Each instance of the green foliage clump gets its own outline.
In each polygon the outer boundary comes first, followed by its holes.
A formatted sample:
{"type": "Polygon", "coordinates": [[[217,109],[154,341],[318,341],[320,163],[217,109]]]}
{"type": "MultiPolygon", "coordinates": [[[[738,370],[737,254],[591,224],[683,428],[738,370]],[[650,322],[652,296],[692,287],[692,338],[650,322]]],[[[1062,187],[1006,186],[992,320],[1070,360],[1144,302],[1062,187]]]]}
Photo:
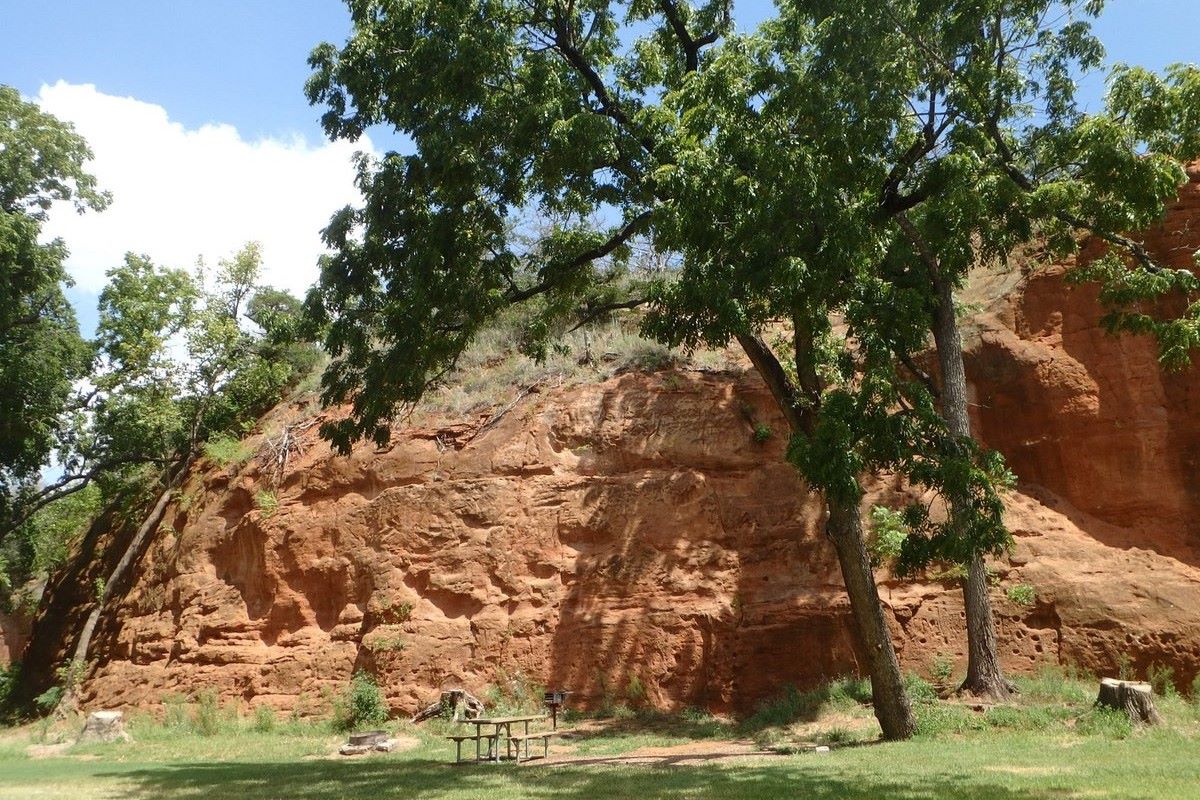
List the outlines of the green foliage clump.
{"type": "Polygon", "coordinates": [[[903,513],[881,506],[873,506],[870,512],[871,534],[866,543],[872,566],[876,568],[894,563],[900,556],[908,532],[903,513]]]}
{"type": "Polygon", "coordinates": [[[390,714],[384,695],[373,677],[366,672],[360,671],[354,674],[348,687],[334,700],[332,724],[336,731],[349,731],[382,725],[388,721],[390,714]]]}
{"type": "Polygon", "coordinates": [[[1010,601],[1019,606],[1032,606],[1036,600],[1036,593],[1033,586],[1026,583],[1012,585],[1006,589],[1006,595],[1010,601]]]}
{"type": "Polygon", "coordinates": [[[212,736],[221,731],[222,716],[219,696],[215,689],[208,688],[200,691],[196,695],[196,705],[193,718],[193,726],[195,731],[202,736],[212,736]]]}
{"type": "Polygon", "coordinates": [[[258,733],[270,733],[276,728],[277,722],[277,717],[274,709],[269,706],[261,705],[256,707],[253,715],[252,730],[258,733]]]}
{"type": "Polygon", "coordinates": [[[1175,682],[1175,669],[1169,665],[1154,663],[1147,668],[1146,675],[1154,693],[1164,697],[1178,697],[1178,692],[1175,682]]]}
{"type": "Polygon", "coordinates": [[[270,517],[278,510],[278,500],[277,496],[273,491],[267,490],[259,490],[254,497],[255,505],[262,513],[262,517],[270,517]]]}
{"type": "Polygon", "coordinates": [[[944,653],[939,653],[934,656],[932,663],[931,673],[934,679],[940,683],[944,683],[948,682],[951,676],[953,668],[953,659],[944,653]]]}
{"type": "Polygon", "coordinates": [[[755,422],[752,437],[755,442],[761,444],[766,442],[772,437],[772,430],[769,425],[761,422],[755,422]]]}
{"type": "MultiPolygon", "coordinates": [[[[496,680],[485,692],[486,701],[496,713],[531,713],[544,710],[543,704],[545,687],[520,670],[510,675],[501,669],[496,675],[496,680]]],[[[609,691],[604,690],[605,706],[612,706],[613,700],[609,691]]]]}
{"type": "Polygon", "coordinates": [[[102,501],[100,489],[94,484],[42,507],[18,528],[6,536],[0,535],[0,608],[12,609],[22,604],[21,586],[32,579],[47,576],[67,560],[72,547],[99,512],[102,501]]]}
{"type": "Polygon", "coordinates": [[[236,437],[222,433],[210,438],[205,444],[203,449],[206,456],[218,466],[239,465],[248,460],[253,454],[253,448],[236,437]]]}

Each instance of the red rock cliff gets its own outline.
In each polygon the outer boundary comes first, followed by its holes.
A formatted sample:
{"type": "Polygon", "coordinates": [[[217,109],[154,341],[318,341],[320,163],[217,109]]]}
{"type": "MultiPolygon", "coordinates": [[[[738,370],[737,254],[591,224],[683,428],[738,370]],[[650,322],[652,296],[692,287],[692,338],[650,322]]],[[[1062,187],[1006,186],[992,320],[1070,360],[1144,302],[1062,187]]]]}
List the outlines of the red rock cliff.
{"type": "MultiPolygon", "coordinates": [[[[285,708],[316,706],[324,690],[342,686],[356,667],[375,671],[396,709],[411,710],[451,684],[476,689],[518,674],[577,691],[582,703],[626,695],[634,677],[654,705],[744,708],[792,683],[808,685],[858,668],[836,557],[821,535],[820,506],[783,461],[779,436],[757,445],[748,416],[783,430],[765,391],[752,375],[671,371],[531,394],[490,427],[397,430],[392,448],[335,458],[311,433],[277,489],[278,509],[268,514],[255,505],[269,477],[261,466],[202,469],[192,476],[142,561],[139,575],[101,624],[94,647],[98,665],[83,698],[95,707],[155,703],[162,694],[212,685],[228,697],[285,708]]],[[[1148,341],[1103,335],[1093,290],[1065,288],[1060,268],[1027,277],[977,318],[968,365],[980,436],[1005,453],[1024,483],[1009,499],[1009,521],[1017,540],[1014,554],[995,565],[1001,580],[994,590],[1003,654],[1012,670],[1059,662],[1108,671],[1125,655],[1138,667],[1169,663],[1184,682],[1200,671],[1200,582],[1196,531],[1197,373],[1163,376],[1148,341]],[[1028,608],[1007,600],[1005,587],[1030,583],[1038,599],[1028,608]]],[[[881,586],[905,667],[924,671],[938,652],[963,658],[962,606],[955,585],[886,581],[881,586]]],[[[1154,236],[1153,246],[1170,259],[1200,247],[1200,193],[1193,181],[1154,236]]],[[[54,590],[62,597],[85,593],[87,574],[66,575],[54,590]]],[[[63,650],[44,643],[32,662],[50,664],[63,650]]],[[[60,603],[62,627],[79,614],[79,600],[60,603]]]]}

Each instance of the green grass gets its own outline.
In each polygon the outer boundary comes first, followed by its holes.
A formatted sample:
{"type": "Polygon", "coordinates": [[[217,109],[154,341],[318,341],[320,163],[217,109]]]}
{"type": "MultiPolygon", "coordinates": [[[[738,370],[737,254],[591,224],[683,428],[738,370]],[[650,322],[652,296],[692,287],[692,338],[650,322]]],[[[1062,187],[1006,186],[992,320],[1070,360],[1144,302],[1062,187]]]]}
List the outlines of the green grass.
{"type": "Polygon", "coordinates": [[[134,743],[75,747],[49,758],[29,758],[26,747],[43,733],[37,725],[0,734],[0,800],[31,798],[68,800],[232,797],[241,800],[336,800],[342,798],[485,798],[489,800],[573,798],[756,798],[801,797],[855,800],[884,797],[902,800],[1057,798],[1193,798],[1200,783],[1200,709],[1176,696],[1157,698],[1167,725],[1138,731],[1118,717],[1092,709],[1092,681],[1050,672],[1019,681],[1023,694],[1013,703],[977,711],[964,704],[925,699],[916,703],[921,730],[914,740],[897,744],[864,741],[862,724],[871,724],[867,684],[848,678],[813,692],[789,691],[740,724],[696,711],[672,715],[644,711],[604,720],[576,719],[574,736],[555,745],[556,754],[593,762],[539,765],[452,765],[453,745],[441,738],[456,725],[435,720],[418,727],[392,722],[391,729],[418,742],[412,750],[346,760],[332,755],[343,737],[331,732],[328,724],[275,720],[268,727],[253,716],[239,719],[224,710],[205,736],[196,719],[180,717],[172,726],[136,717],[129,723],[134,743]],[[656,766],[628,763],[635,750],[702,743],[707,748],[765,733],[783,739],[805,730],[810,742],[832,744],[832,753],[759,754],[715,763],[682,749],[656,766]]]}
{"type": "Polygon", "coordinates": [[[598,798],[657,797],[690,798],[773,798],[777,797],[937,799],[970,797],[985,800],[1079,797],[1120,798],[1191,798],[1200,782],[1195,740],[1167,732],[1142,734],[1129,740],[990,734],[954,741],[928,740],[837,749],[832,753],[761,757],[729,765],[679,762],[677,769],[613,764],[601,766],[450,765],[451,749],[435,740],[407,753],[347,760],[312,758],[334,744],[328,740],[277,735],[198,738],[164,750],[160,741],[90,749],[61,758],[29,760],[0,749],[0,798],[42,798],[49,799],[237,797],[241,800],[332,800],[336,798],[598,798]]]}

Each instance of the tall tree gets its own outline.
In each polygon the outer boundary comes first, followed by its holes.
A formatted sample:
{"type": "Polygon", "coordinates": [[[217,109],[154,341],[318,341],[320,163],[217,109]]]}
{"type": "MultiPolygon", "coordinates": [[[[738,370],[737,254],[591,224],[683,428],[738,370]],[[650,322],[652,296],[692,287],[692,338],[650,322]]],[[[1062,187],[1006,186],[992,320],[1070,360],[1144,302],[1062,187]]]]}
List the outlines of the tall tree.
{"type": "MultiPolygon", "coordinates": [[[[309,98],[327,107],[322,121],[331,137],[356,138],[370,125],[388,124],[412,137],[416,153],[358,162],[365,206],[339,211],[324,234],[334,250],[307,305],[334,359],[324,377],[326,402],[351,402],[351,414],[323,430],[343,450],[363,436],[385,441],[391,417],[448,373],[472,336],[502,309],[519,302],[531,306],[527,335],[535,349],[563,317],[648,304],[647,330],[674,345],[739,343],[765,380],[794,434],[789,457],[828,505],[827,533],[835,545],[873,681],[877,715],[887,738],[907,737],[914,727],[865,547],[859,507],[864,477],[881,468],[897,469],[947,498],[948,518],[936,523],[919,508],[910,509],[909,564],[939,556],[971,565],[972,652],[992,653],[971,672],[1002,688],[980,556],[1008,545],[997,488],[1008,474],[998,456],[982,452],[970,438],[952,293],[975,254],[971,245],[983,230],[998,232],[991,250],[1039,235],[1073,241],[1060,225],[1071,210],[1054,204],[1055,178],[1027,160],[1054,141],[1087,140],[1088,121],[1068,103],[1071,69],[1099,58],[1095,42],[1070,13],[1098,11],[1099,2],[899,0],[793,0],[755,35],[732,35],[729,3],[636,3],[494,0],[476,5],[437,0],[350,3],[355,32],[342,50],[325,44],[313,51],[309,98]],[[682,256],[682,267],[668,279],[643,286],[623,280],[623,259],[635,236],[682,256]],[[934,404],[931,381],[912,365],[932,329],[943,365],[943,403],[934,404]],[[548,221],[540,235],[514,235],[515,221],[531,213],[548,221]],[[972,180],[985,181],[982,199],[971,197],[972,180]],[[1026,188],[1014,176],[1023,169],[1036,177],[1026,188]],[[976,211],[995,219],[972,223],[976,211]]],[[[1150,168],[1150,193],[1136,196],[1139,209],[1160,205],[1179,169],[1150,168]]],[[[1122,163],[1136,165],[1137,142],[1122,142],[1122,163]]]]}
{"type": "MultiPolygon", "coordinates": [[[[40,241],[50,207],[57,201],[72,202],[78,211],[105,209],[109,199],[84,166],[93,156],[85,141],[68,125],[20,98],[17,90],[0,84],[0,384],[6,388],[0,395],[0,520],[8,517],[23,497],[34,490],[41,471],[62,437],[62,412],[73,395],[75,382],[88,373],[92,353],[80,336],[74,313],[62,291],[71,282],[63,265],[68,252],[62,240],[40,241]]],[[[0,542],[5,530],[0,524],[0,542]]]]}
{"type": "MultiPolygon", "coordinates": [[[[386,441],[390,417],[450,371],[471,337],[499,311],[515,303],[531,304],[528,338],[535,347],[566,313],[587,315],[652,299],[659,314],[655,330],[668,340],[739,340],[763,375],[801,443],[795,460],[829,503],[828,531],[837,551],[873,682],[876,712],[886,737],[907,738],[915,727],[863,541],[858,474],[875,459],[863,437],[848,442],[841,424],[883,407],[894,393],[875,375],[860,383],[841,369],[839,381],[856,385],[825,404],[832,350],[830,313],[846,305],[857,261],[851,254],[806,278],[791,254],[775,249],[756,272],[742,235],[697,241],[680,217],[691,202],[701,215],[724,199],[700,186],[707,164],[682,160],[696,153],[678,121],[689,112],[663,101],[693,83],[711,62],[705,51],[730,32],[729,4],[639,3],[625,8],[607,3],[415,0],[396,3],[351,3],[355,32],[343,50],[322,44],[311,56],[310,100],[328,106],[322,120],[330,137],[356,138],[368,125],[389,124],[411,136],[417,153],[360,161],[359,182],[367,199],[363,208],[340,211],[325,233],[336,253],[323,264],[321,282],[307,300],[316,324],[327,327],[326,345],[334,359],[324,377],[326,402],[352,402],[352,415],[323,430],[343,450],[363,436],[386,441]],[[675,288],[636,287],[618,302],[608,291],[622,274],[630,240],[645,234],[687,254],[690,266],[675,288]],[[778,312],[795,325],[795,380],[763,339],[767,326],[778,312]],[[512,222],[528,209],[549,222],[540,236],[515,235],[512,222]],[[735,265],[742,284],[703,280],[708,267],[735,265]],[[819,452],[837,456],[834,469],[814,455],[819,452]]],[[[778,233],[808,254],[823,238],[804,224],[756,231],[752,239],[759,244],[778,233]]],[[[788,223],[820,202],[836,217],[830,182],[790,204],[788,223]]],[[[737,157],[738,145],[730,142],[723,156],[737,157]]],[[[871,366],[888,369],[872,350],[871,366]]],[[[758,156],[766,164],[779,149],[758,156]]]]}

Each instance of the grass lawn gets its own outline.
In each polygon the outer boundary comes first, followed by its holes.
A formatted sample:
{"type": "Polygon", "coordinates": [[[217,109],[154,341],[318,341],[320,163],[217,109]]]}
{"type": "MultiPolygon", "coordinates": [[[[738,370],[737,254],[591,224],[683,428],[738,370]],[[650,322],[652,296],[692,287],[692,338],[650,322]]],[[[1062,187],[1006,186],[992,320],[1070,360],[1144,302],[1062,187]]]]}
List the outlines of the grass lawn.
{"type": "Polygon", "coordinates": [[[843,694],[794,694],[776,707],[736,726],[709,719],[650,716],[588,723],[577,729],[577,737],[555,747],[556,756],[575,763],[451,765],[454,747],[440,737],[441,727],[398,726],[398,734],[417,740],[409,751],[348,759],[329,756],[342,738],[317,725],[283,725],[266,734],[230,723],[210,737],[135,719],[133,744],[80,746],[48,757],[32,757],[27,749],[38,728],[15,729],[0,735],[0,798],[86,800],[94,798],[206,798],[324,800],[339,798],[653,798],[895,798],[899,800],[1047,798],[1200,798],[1200,730],[1196,708],[1176,698],[1159,698],[1168,725],[1134,732],[1118,720],[1090,711],[1090,686],[1060,681],[1049,688],[1029,682],[1017,704],[983,712],[926,699],[919,706],[922,733],[913,741],[891,744],[864,741],[859,723],[869,721],[869,710],[843,694]],[[749,738],[790,753],[769,752],[715,761],[689,747],[740,743],[741,752],[750,751],[749,738]],[[801,749],[798,742],[822,740],[836,742],[831,753],[816,753],[801,749]],[[650,764],[625,762],[652,752],[662,757],[650,764]]]}

